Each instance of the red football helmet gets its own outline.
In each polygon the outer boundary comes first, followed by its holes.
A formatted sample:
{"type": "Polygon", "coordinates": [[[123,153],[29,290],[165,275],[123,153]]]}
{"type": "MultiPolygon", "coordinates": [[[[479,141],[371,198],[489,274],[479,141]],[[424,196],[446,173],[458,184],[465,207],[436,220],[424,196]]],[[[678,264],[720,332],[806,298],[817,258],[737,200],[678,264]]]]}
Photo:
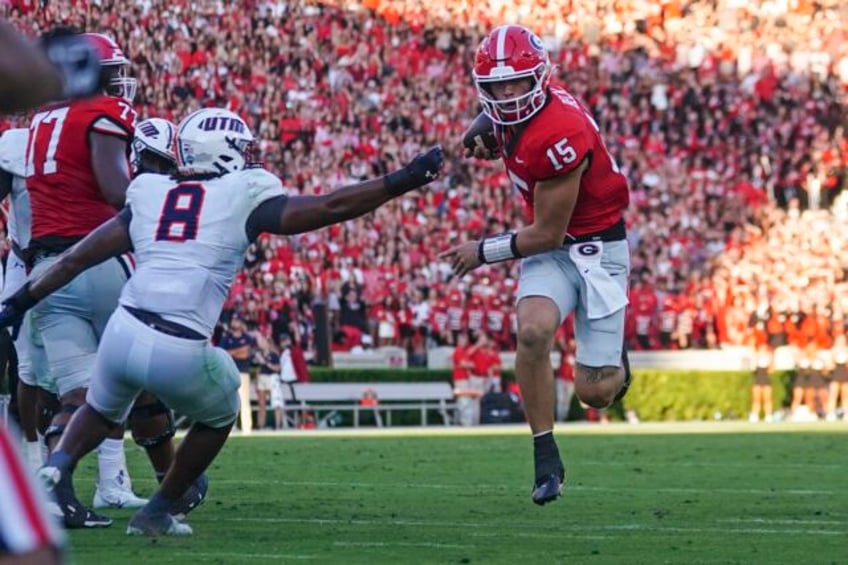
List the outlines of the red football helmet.
{"type": "Polygon", "coordinates": [[[485,113],[496,123],[506,125],[521,123],[529,119],[539,111],[545,104],[552,69],[547,52],[540,38],[528,29],[518,25],[505,25],[494,29],[483,40],[476,52],[473,76],[477,86],[479,98],[485,113]],[[534,85],[525,93],[509,99],[499,100],[494,97],[489,87],[494,83],[532,77],[534,85]]]}
{"type": "Polygon", "coordinates": [[[100,62],[104,73],[109,73],[106,82],[106,95],[121,97],[130,102],[134,100],[137,87],[137,80],[130,76],[130,62],[116,42],[106,35],[94,33],[86,33],[85,36],[96,48],[100,57],[100,62]]]}

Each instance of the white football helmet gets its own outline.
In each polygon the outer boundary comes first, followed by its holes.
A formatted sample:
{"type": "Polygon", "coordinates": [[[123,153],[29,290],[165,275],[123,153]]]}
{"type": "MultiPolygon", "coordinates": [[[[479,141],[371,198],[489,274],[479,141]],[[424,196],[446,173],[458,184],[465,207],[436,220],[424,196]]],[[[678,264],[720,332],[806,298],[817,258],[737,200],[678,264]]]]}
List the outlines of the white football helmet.
{"type": "Polygon", "coordinates": [[[142,172],[142,164],[144,153],[148,152],[175,165],[176,161],[174,142],[176,127],[172,122],[159,118],[151,118],[139,122],[136,126],[132,149],[132,159],[133,169],[136,174],[142,172]]]}
{"type": "Polygon", "coordinates": [[[206,108],[194,112],[182,120],[178,126],[176,141],[177,170],[182,174],[207,174],[222,175],[259,165],[256,155],[256,141],[245,121],[233,112],[223,109],[206,108]]]}

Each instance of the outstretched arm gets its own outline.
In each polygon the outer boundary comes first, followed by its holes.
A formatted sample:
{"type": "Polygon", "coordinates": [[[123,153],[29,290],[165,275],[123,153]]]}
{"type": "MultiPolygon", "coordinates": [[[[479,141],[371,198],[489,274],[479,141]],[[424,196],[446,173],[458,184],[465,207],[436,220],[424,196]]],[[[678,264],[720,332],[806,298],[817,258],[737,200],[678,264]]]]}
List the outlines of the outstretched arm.
{"type": "Polygon", "coordinates": [[[0,314],[0,327],[10,326],[19,323],[26,311],[33,307],[40,300],[65,285],[83,271],[115,256],[130,251],[132,247],[128,229],[131,213],[128,208],[103,224],[67,251],[41,275],[28,283],[4,302],[4,307],[0,314]]]}
{"type": "Polygon", "coordinates": [[[372,211],[392,199],[429,183],[437,178],[443,164],[442,146],[436,146],[423,155],[418,156],[404,168],[379,178],[347,186],[322,195],[283,197],[268,200],[257,208],[249,222],[253,227],[248,230],[254,234],[264,232],[285,235],[289,235],[311,231],[351,219],[372,211]]]}

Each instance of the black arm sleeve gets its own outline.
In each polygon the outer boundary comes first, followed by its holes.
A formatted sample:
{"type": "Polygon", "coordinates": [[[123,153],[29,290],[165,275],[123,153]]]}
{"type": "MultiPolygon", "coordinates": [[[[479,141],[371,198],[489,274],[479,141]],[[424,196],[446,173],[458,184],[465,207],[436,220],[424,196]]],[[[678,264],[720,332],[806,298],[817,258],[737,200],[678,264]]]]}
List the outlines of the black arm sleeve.
{"type": "MultiPolygon", "coordinates": [[[[120,221],[126,225],[128,232],[129,230],[133,215],[131,207],[129,205],[125,205],[124,207],[116,216],[120,221]]],[[[131,248],[131,251],[134,251],[134,248],[131,248]]]]}
{"type": "Polygon", "coordinates": [[[280,195],[264,201],[252,211],[246,222],[245,228],[248,241],[253,242],[257,239],[260,234],[264,232],[275,232],[279,231],[280,219],[288,200],[286,195],[280,195]]]}
{"type": "Polygon", "coordinates": [[[132,218],[132,211],[129,206],[125,206],[117,215],[118,218],[129,228],[132,218]]]}

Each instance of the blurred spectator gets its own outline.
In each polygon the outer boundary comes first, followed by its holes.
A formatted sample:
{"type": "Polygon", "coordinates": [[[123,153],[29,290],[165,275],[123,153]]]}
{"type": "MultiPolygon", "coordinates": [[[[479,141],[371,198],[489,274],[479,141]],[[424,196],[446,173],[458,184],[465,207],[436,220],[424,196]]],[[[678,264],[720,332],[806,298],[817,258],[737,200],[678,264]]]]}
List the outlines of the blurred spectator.
{"type": "Polygon", "coordinates": [[[275,380],[279,380],[281,371],[280,356],[277,351],[276,345],[268,339],[260,337],[258,341],[258,347],[253,356],[253,363],[257,368],[257,378],[256,385],[258,410],[257,415],[258,429],[265,429],[267,416],[266,412],[269,396],[272,392],[275,380]]]}
{"type": "Polygon", "coordinates": [[[480,391],[471,386],[471,374],[474,364],[472,357],[473,350],[469,343],[468,334],[462,333],[457,336],[457,342],[452,355],[452,362],[453,370],[452,377],[455,395],[457,399],[457,413],[460,426],[470,426],[479,424],[480,408],[479,409],[480,391]]]}
{"type": "Polygon", "coordinates": [[[758,422],[762,413],[765,422],[771,422],[773,419],[773,394],[771,380],[771,376],[773,365],[773,353],[766,342],[758,345],[756,353],[752,389],[752,401],[751,410],[749,416],[749,421],[754,422],[758,422]]]}
{"type": "Polygon", "coordinates": [[[246,332],[246,327],[240,318],[235,318],[230,321],[228,329],[224,331],[218,346],[227,351],[233,359],[240,374],[241,381],[239,391],[241,402],[240,424],[243,432],[248,433],[252,430],[252,412],[250,400],[250,365],[253,349],[256,345],[256,340],[246,332]]]}
{"type": "MultiPolygon", "coordinates": [[[[633,190],[627,228],[632,246],[634,289],[627,328],[632,349],[734,346],[746,343],[763,295],[770,306],[764,320],[771,330],[801,315],[795,303],[811,287],[822,302],[848,300],[845,212],[846,142],[844,105],[848,76],[844,2],[647,1],[597,2],[591,0],[406,2],[397,0],[312,3],[140,3],[129,1],[39,4],[13,0],[0,6],[0,14],[30,35],[59,23],[93,31],[110,30],[131,55],[140,85],[137,102],[140,118],[156,116],[175,120],[204,105],[221,104],[244,115],[257,135],[267,168],[282,176],[291,194],[318,194],[373,172],[381,172],[436,140],[451,144],[477,112],[472,81],[464,80],[482,31],[504,21],[524,23],[540,34],[551,52],[557,75],[591,110],[633,190]]],[[[514,321],[503,307],[513,301],[515,265],[491,265],[458,282],[434,255],[467,230],[473,237],[523,225],[510,180],[499,165],[454,159],[431,191],[411,194],[369,216],[318,232],[289,238],[261,237],[252,247],[221,318],[239,317],[249,328],[275,340],[297,323],[304,360],[313,357],[311,304],[320,297],[329,307],[333,333],[346,325],[379,339],[380,317],[393,318],[398,335],[382,340],[402,344],[416,364],[426,359],[426,346],[453,344],[460,332],[477,328],[482,310],[488,333],[501,349],[514,349],[514,321]],[[413,334],[407,335],[405,302],[413,307],[413,334]],[[397,303],[381,312],[387,294],[397,303]]],[[[27,118],[0,117],[0,130],[25,122],[27,118]]],[[[343,347],[361,346],[361,338],[343,347]]]]}

